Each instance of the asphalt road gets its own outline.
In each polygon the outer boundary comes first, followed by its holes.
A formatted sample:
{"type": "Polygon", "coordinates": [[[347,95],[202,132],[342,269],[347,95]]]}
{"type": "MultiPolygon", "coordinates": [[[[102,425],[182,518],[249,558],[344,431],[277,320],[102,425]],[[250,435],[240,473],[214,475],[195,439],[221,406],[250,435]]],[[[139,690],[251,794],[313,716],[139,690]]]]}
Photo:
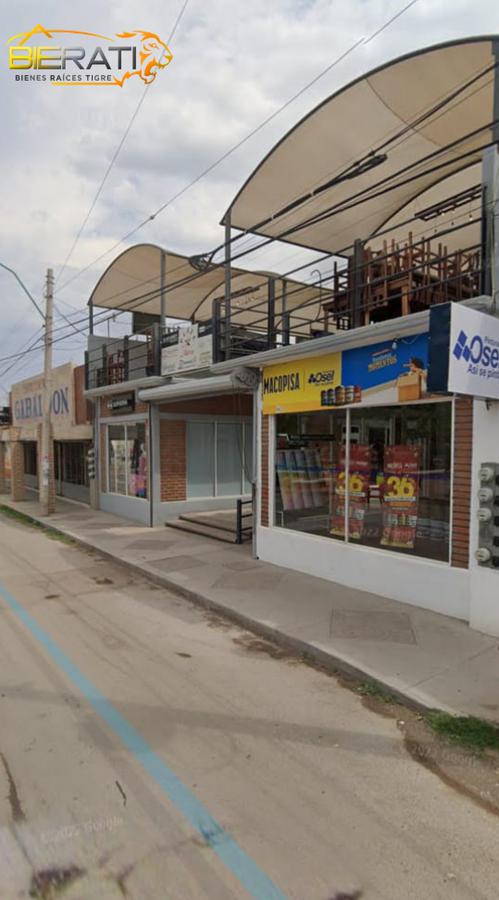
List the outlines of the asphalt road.
{"type": "Polygon", "coordinates": [[[360,890],[365,900],[494,900],[499,894],[499,821],[409,758],[395,722],[366,710],[357,696],[326,675],[294,661],[258,652],[259,641],[181,599],[95,556],[0,517],[0,899],[34,896],[105,900],[125,897],[134,900],[230,900],[236,898],[327,900],[360,890]]]}

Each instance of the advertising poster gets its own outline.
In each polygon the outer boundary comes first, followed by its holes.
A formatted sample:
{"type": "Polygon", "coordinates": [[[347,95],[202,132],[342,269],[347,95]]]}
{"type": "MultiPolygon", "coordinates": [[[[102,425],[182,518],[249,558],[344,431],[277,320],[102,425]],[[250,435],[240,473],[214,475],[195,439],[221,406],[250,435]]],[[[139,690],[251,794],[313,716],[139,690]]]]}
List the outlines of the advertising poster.
{"type": "MultiPolygon", "coordinates": [[[[371,451],[369,445],[350,445],[350,470],[348,487],[349,491],[349,539],[356,540],[361,540],[363,534],[365,518],[369,496],[369,479],[370,473],[371,451]]],[[[345,530],[345,455],[343,449],[340,461],[340,465],[336,476],[330,533],[343,538],[345,530]]]]}
{"type": "Polygon", "coordinates": [[[272,414],[297,411],[313,411],[322,408],[321,403],[325,393],[333,393],[341,383],[341,353],[333,353],[309,359],[300,359],[290,362],[265,368],[263,372],[263,414],[272,414]]]}
{"type": "Polygon", "coordinates": [[[357,394],[362,401],[368,401],[372,405],[410,402],[424,398],[427,392],[428,346],[428,333],[401,339],[374,344],[345,351],[342,355],[342,379],[344,385],[354,384],[357,388],[357,394]]]}
{"type": "Polygon", "coordinates": [[[403,445],[398,445],[385,449],[384,478],[381,488],[383,503],[383,518],[381,546],[409,549],[414,549],[417,525],[419,493],[420,459],[420,448],[403,445]]]}
{"type": "Polygon", "coordinates": [[[429,339],[426,333],[405,338],[379,343],[309,359],[296,360],[281,365],[268,367],[263,372],[263,413],[268,414],[313,411],[347,406],[367,401],[371,405],[379,405],[411,402],[422,399],[427,395],[427,380],[429,339]]]}
{"type": "Polygon", "coordinates": [[[178,372],[191,370],[208,366],[212,364],[212,335],[199,335],[199,325],[196,323],[178,328],[178,343],[162,348],[161,355],[161,370],[163,376],[178,372]]]}

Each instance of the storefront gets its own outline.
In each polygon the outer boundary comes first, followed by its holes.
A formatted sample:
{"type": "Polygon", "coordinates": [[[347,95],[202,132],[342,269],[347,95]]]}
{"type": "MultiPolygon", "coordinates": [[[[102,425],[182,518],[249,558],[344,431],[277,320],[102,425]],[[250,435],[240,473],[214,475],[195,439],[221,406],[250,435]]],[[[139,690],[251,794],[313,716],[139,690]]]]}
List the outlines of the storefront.
{"type": "Polygon", "coordinates": [[[99,504],[102,509],[150,525],[157,525],[184,513],[214,509],[235,508],[236,498],[250,496],[253,468],[252,393],[237,394],[233,391],[217,394],[215,387],[209,396],[201,396],[210,379],[203,379],[203,384],[192,380],[185,386],[175,383],[137,391],[117,391],[97,397],[99,444],[99,504]]]}
{"type": "Polygon", "coordinates": [[[483,400],[448,389],[429,391],[430,324],[428,312],[405,319],[382,323],[266,354],[247,358],[247,365],[260,368],[258,447],[259,504],[256,549],[261,559],[352,587],[473,622],[471,580],[477,536],[474,520],[473,465],[480,467],[483,441],[499,433],[498,411],[483,400]],[[481,417],[480,437],[475,427],[481,417]]]}
{"type": "MultiPolygon", "coordinates": [[[[83,395],[84,385],[84,367],[68,363],[51,370],[51,420],[53,447],[55,494],[82,502],[89,502],[89,482],[87,466],[87,453],[92,444],[92,427],[90,423],[90,413],[83,395]]],[[[10,460],[13,445],[20,445],[16,470],[19,483],[16,487],[16,494],[38,490],[40,466],[40,444],[43,409],[43,375],[38,375],[14,384],[11,390],[11,424],[1,430],[1,439],[8,451],[5,455],[5,460],[10,460]]],[[[7,488],[11,488],[10,464],[6,474],[7,488]]]]}

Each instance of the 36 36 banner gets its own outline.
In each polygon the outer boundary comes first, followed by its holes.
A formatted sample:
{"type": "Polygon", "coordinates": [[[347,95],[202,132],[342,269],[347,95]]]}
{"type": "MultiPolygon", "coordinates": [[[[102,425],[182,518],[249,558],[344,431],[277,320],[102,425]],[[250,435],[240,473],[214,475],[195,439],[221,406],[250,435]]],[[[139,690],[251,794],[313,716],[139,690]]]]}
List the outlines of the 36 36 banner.
{"type": "Polygon", "coordinates": [[[384,460],[384,480],[382,486],[383,510],[383,523],[381,541],[381,545],[409,549],[413,549],[415,544],[418,512],[419,490],[420,448],[404,445],[386,448],[384,460]]]}
{"type": "MultiPolygon", "coordinates": [[[[368,504],[371,460],[371,448],[367,445],[358,445],[352,444],[350,448],[350,459],[348,484],[349,496],[349,523],[348,527],[349,539],[360,541],[363,535],[366,512],[368,504]]],[[[331,534],[343,537],[345,532],[345,490],[346,484],[345,461],[345,453],[343,448],[340,460],[340,465],[335,479],[333,505],[330,529],[331,534]]]]}

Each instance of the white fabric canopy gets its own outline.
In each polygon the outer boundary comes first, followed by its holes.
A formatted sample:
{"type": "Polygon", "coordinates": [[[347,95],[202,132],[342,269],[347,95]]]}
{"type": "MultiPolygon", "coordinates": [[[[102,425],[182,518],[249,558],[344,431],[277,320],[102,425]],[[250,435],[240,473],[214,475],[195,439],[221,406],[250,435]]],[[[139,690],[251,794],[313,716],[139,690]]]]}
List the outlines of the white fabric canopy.
{"type": "MultiPolygon", "coordinates": [[[[114,260],[100,278],[91,295],[90,302],[96,307],[134,311],[156,315],[160,313],[161,253],[165,254],[166,277],[165,306],[167,318],[201,321],[211,318],[213,300],[224,297],[224,267],[216,264],[201,274],[191,264],[188,258],[151,244],[140,244],[127,249],[114,260]]],[[[280,316],[283,308],[290,310],[307,303],[307,320],[314,319],[314,310],[319,311],[319,288],[271,273],[254,272],[233,268],[231,274],[232,310],[237,311],[236,324],[249,326],[262,319],[255,327],[266,327],[266,308],[248,309],[268,297],[268,276],[275,277],[276,316],[280,316]]],[[[330,292],[323,288],[322,297],[330,296],[330,292]]]]}
{"type": "MultiPolygon", "coordinates": [[[[494,114],[494,36],[459,41],[431,47],[382,66],[341,89],[303,118],[268,154],[241,188],[224,219],[230,218],[232,227],[259,234],[273,236],[310,248],[338,254],[349,252],[355,238],[367,240],[392,222],[401,222],[420,209],[451,195],[456,183],[461,191],[480,181],[481,146],[491,143],[494,114]],[[370,151],[388,158],[366,172],[327,189],[281,216],[276,213],[367,157],[370,151]],[[341,210],[319,222],[303,224],[305,220],[325,212],[333,205],[341,210]],[[351,198],[363,191],[362,204],[351,198]],[[299,230],[284,236],[286,230],[300,225],[299,230]]],[[[435,226],[418,227],[413,230],[431,235],[435,226]]],[[[454,218],[450,214],[438,222],[439,227],[454,218]]],[[[453,238],[449,236],[448,246],[452,248],[453,238]]],[[[478,237],[478,224],[472,234],[478,237]]]]}

